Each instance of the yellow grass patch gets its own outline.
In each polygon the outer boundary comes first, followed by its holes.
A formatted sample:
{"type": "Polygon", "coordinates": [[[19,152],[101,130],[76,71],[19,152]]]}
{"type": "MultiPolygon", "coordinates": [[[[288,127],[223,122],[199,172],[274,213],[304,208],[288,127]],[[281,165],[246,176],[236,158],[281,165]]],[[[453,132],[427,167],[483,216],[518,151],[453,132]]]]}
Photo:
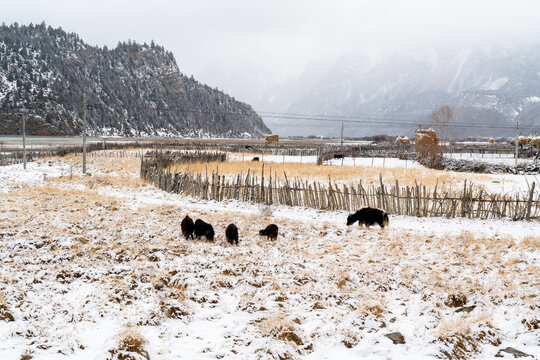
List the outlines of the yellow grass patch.
{"type": "Polygon", "coordinates": [[[294,343],[297,345],[301,345],[303,344],[302,340],[297,333],[298,331],[295,327],[295,325],[288,317],[282,313],[276,313],[271,315],[260,323],[260,327],[261,331],[264,336],[270,336],[283,341],[289,341],[294,343]]]}
{"type": "Polygon", "coordinates": [[[357,183],[361,180],[364,185],[380,183],[379,174],[382,174],[383,180],[386,184],[393,184],[397,178],[401,186],[414,186],[415,182],[432,188],[437,184],[440,191],[461,186],[465,180],[469,181],[481,180],[488,175],[474,175],[427,169],[412,169],[353,166],[322,165],[291,163],[264,163],[264,173],[263,169],[263,163],[247,161],[233,161],[229,162],[221,162],[176,164],[171,166],[171,172],[189,172],[207,174],[211,176],[212,172],[216,172],[222,175],[233,175],[241,174],[245,175],[249,173],[260,178],[264,174],[265,180],[278,177],[281,182],[285,180],[284,172],[291,182],[297,177],[304,181],[316,181],[327,184],[329,177],[334,181],[342,183],[357,183]]]}
{"type": "Polygon", "coordinates": [[[519,244],[520,247],[526,249],[536,250],[540,249],[540,236],[527,236],[523,238],[523,239],[519,244]]]}
{"type": "Polygon", "coordinates": [[[121,360],[134,360],[138,358],[131,354],[145,355],[146,352],[144,348],[148,341],[141,335],[139,331],[133,328],[126,328],[119,336],[118,341],[117,348],[110,351],[112,355],[121,360]]]}
{"type": "Polygon", "coordinates": [[[471,332],[473,328],[481,324],[491,326],[492,316],[486,311],[462,315],[464,314],[458,314],[446,317],[440,322],[435,330],[436,337],[445,338],[457,334],[467,334],[471,332]]]}

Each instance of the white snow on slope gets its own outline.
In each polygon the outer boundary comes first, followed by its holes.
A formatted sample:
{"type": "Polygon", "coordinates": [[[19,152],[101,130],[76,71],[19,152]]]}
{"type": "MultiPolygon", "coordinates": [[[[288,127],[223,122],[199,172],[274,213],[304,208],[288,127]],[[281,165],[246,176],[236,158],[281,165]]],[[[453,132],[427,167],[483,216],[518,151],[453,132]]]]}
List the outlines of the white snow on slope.
{"type": "Polygon", "coordinates": [[[494,91],[498,90],[508,82],[509,78],[507,77],[500,77],[492,80],[491,75],[490,78],[483,84],[480,87],[481,90],[487,90],[494,91]]]}
{"type": "MultiPolygon", "coordinates": [[[[468,59],[469,58],[469,54],[465,52],[460,55],[460,57],[458,67],[456,71],[456,73],[454,77],[448,86],[446,90],[447,93],[451,93],[456,91],[456,89],[454,89],[456,83],[461,74],[463,67],[465,63],[468,59]]],[[[461,89],[457,89],[458,91],[461,89]]]]}

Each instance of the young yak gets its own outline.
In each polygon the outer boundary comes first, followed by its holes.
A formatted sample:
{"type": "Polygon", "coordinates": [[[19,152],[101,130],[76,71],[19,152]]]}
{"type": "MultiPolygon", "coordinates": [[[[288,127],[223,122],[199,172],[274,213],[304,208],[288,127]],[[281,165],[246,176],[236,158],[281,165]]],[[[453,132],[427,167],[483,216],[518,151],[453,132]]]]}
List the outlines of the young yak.
{"type": "Polygon", "coordinates": [[[271,224],[266,227],[266,228],[259,231],[259,235],[262,236],[267,236],[269,239],[276,240],[278,236],[278,226],[274,224],[271,224]]]}
{"type": "Polygon", "coordinates": [[[225,234],[226,234],[226,238],[229,244],[234,245],[238,245],[239,241],[238,240],[238,228],[233,224],[229,224],[226,229],[225,234]]]}
{"type": "Polygon", "coordinates": [[[195,236],[198,238],[202,238],[200,237],[205,236],[207,240],[213,241],[214,239],[214,231],[212,225],[209,224],[200,219],[197,219],[194,224],[194,230],[195,236]]]}
{"type": "Polygon", "coordinates": [[[191,219],[187,214],[183,220],[182,219],[181,225],[181,229],[183,234],[186,239],[190,239],[189,238],[193,239],[194,223],[192,219],[191,219]]]}
{"type": "Polygon", "coordinates": [[[372,224],[378,223],[382,229],[389,224],[389,219],[387,213],[383,210],[375,208],[365,207],[355,213],[348,216],[347,221],[347,225],[351,225],[357,221],[359,222],[360,227],[363,223],[368,229],[372,224]]]}

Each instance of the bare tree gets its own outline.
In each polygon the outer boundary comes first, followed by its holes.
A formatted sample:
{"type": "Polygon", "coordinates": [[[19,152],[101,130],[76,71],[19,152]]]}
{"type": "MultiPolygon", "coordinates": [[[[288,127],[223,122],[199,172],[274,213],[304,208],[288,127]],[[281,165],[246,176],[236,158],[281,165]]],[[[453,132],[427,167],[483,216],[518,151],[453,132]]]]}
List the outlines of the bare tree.
{"type": "Polygon", "coordinates": [[[432,126],[435,128],[439,135],[439,137],[443,143],[448,140],[449,133],[450,129],[450,121],[453,116],[453,112],[452,108],[448,105],[443,105],[431,113],[432,126]]]}

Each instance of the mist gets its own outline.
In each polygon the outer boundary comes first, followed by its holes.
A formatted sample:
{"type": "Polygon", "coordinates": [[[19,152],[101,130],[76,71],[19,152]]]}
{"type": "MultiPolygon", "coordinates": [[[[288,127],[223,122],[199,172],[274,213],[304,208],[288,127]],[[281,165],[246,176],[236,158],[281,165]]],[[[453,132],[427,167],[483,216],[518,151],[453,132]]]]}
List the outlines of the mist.
{"type": "MultiPolygon", "coordinates": [[[[406,59],[421,58],[415,66],[430,65],[431,57],[446,67],[445,74],[432,73],[432,85],[441,83],[440,79],[449,76],[448,83],[455,84],[462,61],[463,55],[479,51],[492,52],[493,48],[505,50],[538,45],[540,2],[532,0],[451,1],[401,0],[365,1],[340,0],[331,2],[302,0],[294,1],[255,2],[250,0],[214,1],[149,1],[134,0],[79,2],[65,0],[9,2],[2,0],[2,21],[6,23],[45,23],[77,34],[90,45],[115,47],[119,41],[133,40],[140,43],[154,41],[173,52],[181,72],[251,105],[257,112],[274,111],[322,114],[357,115],[361,113],[381,114],[381,108],[359,106],[362,101],[345,103],[340,100],[350,95],[360,99],[372,96],[361,91],[373,84],[372,94],[388,88],[388,84],[376,83],[389,76],[398,77],[410,70],[405,67],[401,73],[393,72],[394,65],[387,59],[406,59]],[[382,64],[383,76],[360,79],[362,70],[382,64]],[[335,92],[321,90],[328,84],[337,88],[335,92]]],[[[282,128],[291,121],[264,117],[265,122],[279,133],[304,134],[313,129],[302,123],[291,129],[282,128]]],[[[436,98],[432,102],[420,104],[419,111],[409,112],[407,116],[419,117],[430,112],[430,106],[453,99],[449,96],[436,98]]],[[[481,87],[485,79],[478,79],[473,85],[481,87]]],[[[412,89],[421,82],[404,84],[412,89]]],[[[441,84],[435,91],[444,91],[446,85],[441,84]]],[[[335,129],[322,132],[334,135],[335,129]]],[[[416,100],[402,99],[401,104],[416,100]]],[[[482,75],[491,79],[491,72],[482,75]]],[[[485,60],[471,59],[472,63],[485,60]]],[[[396,107],[394,102],[385,106],[396,107]]]]}
{"type": "MultiPolygon", "coordinates": [[[[265,82],[281,82],[298,75],[307,65],[322,61],[331,61],[345,53],[363,53],[375,58],[403,50],[445,45],[456,47],[472,46],[481,47],[493,45],[514,46],[535,42],[540,31],[540,3],[536,1],[421,1],[386,0],[382,1],[290,1],[254,2],[249,0],[217,1],[104,1],[83,2],[66,0],[38,1],[23,0],[16,2],[2,1],[2,21],[7,23],[18,22],[22,24],[45,22],[52,26],[77,33],[89,44],[114,46],[120,41],[131,39],[140,42],[155,41],[174,53],[181,71],[209,84],[225,90],[236,87],[228,82],[245,69],[260,72],[265,82]]],[[[242,89],[243,94],[251,89],[242,89]]]]}

